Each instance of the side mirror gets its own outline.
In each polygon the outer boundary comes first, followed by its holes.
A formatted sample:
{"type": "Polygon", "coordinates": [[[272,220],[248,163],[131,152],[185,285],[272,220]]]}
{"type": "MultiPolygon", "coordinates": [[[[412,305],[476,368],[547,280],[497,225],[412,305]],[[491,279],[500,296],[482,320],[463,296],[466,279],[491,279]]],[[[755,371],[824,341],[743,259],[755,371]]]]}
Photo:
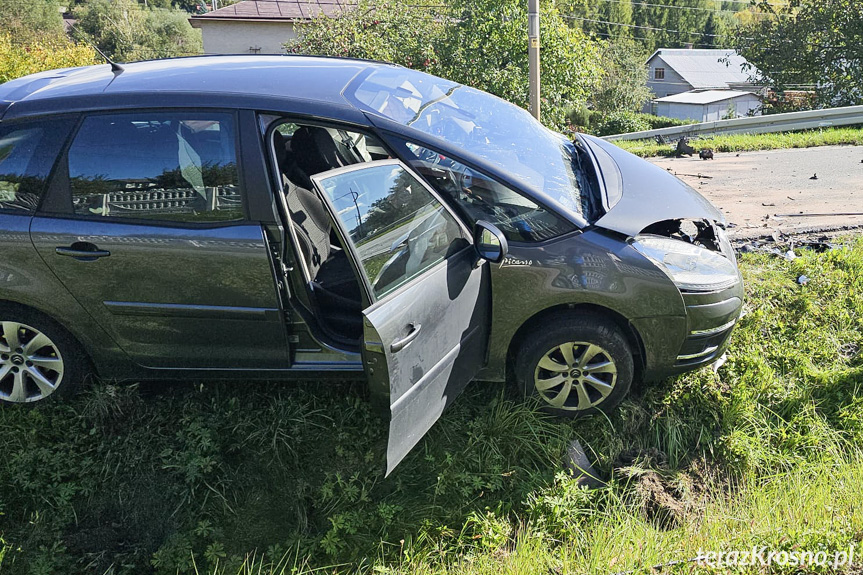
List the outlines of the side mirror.
{"type": "Polygon", "coordinates": [[[474,235],[474,243],[478,256],[482,259],[494,263],[500,263],[506,257],[508,250],[508,244],[505,236],[496,226],[480,219],[476,224],[474,235]]]}

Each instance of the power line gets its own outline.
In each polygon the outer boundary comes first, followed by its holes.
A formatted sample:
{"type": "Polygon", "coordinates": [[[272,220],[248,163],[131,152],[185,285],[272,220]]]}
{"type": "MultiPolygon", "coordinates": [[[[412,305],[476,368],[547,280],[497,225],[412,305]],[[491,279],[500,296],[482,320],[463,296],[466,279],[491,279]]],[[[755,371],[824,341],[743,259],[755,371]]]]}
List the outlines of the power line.
{"type": "MultiPolygon", "coordinates": [[[[563,18],[597,23],[624,27],[636,29],[642,29],[654,31],[667,32],[681,34],[687,34],[701,37],[705,36],[717,38],[724,35],[698,32],[693,32],[639,25],[616,22],[586,18],[570,15],[561,15],[563,18]]],[[[743,38],[746,39],[751,40],[751,38],[743,38]]]]}
{"type": "MultiPolygon", "coordinates": [[[[734,10],[716,9],[688,6],[682,6],[663,4],[650,3],[639,0],[601,0],[601,1],[619,4],[628,4],[634,7],[651,7],[667,9],[695,11],[714,13],[739,14],[743,10],[734,10]]],[[[785,17],[788,15],[782,14],[776,14],[764,12],[756,12],[751,14],[770,16],[780,16],[785,17]]]]}

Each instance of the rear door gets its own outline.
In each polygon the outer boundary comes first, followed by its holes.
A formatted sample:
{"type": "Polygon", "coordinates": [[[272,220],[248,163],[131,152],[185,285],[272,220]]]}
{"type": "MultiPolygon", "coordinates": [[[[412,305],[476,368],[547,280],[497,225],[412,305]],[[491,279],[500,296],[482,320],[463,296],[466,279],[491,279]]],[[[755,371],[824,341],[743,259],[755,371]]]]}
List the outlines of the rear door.
{"type": "Polygon", "coordinates": [[[345,245],[349,246],[359,275],[365,279],[372,305],[363,311],[363,357],[373,394],[386,400],[390,416],[387,464],[387,475],[417,443],[485,363],[489,326],[490,295],[487,264],[480,265],[467,230],[418,177],[399,161],[387,160],[327,172],[312,178],[318,190],[329,203],[338,220],[345,245]]]}
{"type": "Polygon", "coordinates": [[[31,238],[43,260],[76,299],[136,363],[152,368],[242,370],[288,368],[288,352],[271,263],[261,225],[248,217],[236,151],[236,117],[234,113],[214,111],[139,111],[132,113],[90,115],[84,118],[66,153],[61,158],[49,192],[31,226],[31,238]]]}

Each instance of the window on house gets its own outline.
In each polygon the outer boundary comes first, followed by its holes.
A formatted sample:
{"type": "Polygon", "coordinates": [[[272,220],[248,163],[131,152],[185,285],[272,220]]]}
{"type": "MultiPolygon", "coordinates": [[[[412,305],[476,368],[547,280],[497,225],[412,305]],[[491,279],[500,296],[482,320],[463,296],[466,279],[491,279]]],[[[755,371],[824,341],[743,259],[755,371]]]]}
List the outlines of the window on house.
{"type": "Polygon", "coordinates": [[[664,80],[665,76],[665,69],[661,67],[658,67],[654,69],[654,79],[657,80],[664,80]]]}

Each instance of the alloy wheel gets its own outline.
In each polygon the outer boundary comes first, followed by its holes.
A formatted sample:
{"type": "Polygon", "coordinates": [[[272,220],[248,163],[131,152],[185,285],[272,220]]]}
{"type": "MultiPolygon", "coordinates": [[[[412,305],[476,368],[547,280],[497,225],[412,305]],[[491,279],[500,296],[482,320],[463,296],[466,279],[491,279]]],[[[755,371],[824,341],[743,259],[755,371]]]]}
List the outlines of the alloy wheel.
{"type": "Polygon", "coordinates": [[[568,342],[552,348],[540,359],[535,370],[534,385],[541,398],[552,408],[573,411],[582,411],[598,406],[612,392],[617,381],[617,367],[610,353],[598,345],[587,342],[568,342]]]}
{"type": "Polygon", "coordinates": [[[38,401],[52,394],[61,384],[64,372],[64,362],[57,345],[46,335],[33,327],[14,321],[0,322],[0,399],[14,403],[24,403],[38,401]]]}

